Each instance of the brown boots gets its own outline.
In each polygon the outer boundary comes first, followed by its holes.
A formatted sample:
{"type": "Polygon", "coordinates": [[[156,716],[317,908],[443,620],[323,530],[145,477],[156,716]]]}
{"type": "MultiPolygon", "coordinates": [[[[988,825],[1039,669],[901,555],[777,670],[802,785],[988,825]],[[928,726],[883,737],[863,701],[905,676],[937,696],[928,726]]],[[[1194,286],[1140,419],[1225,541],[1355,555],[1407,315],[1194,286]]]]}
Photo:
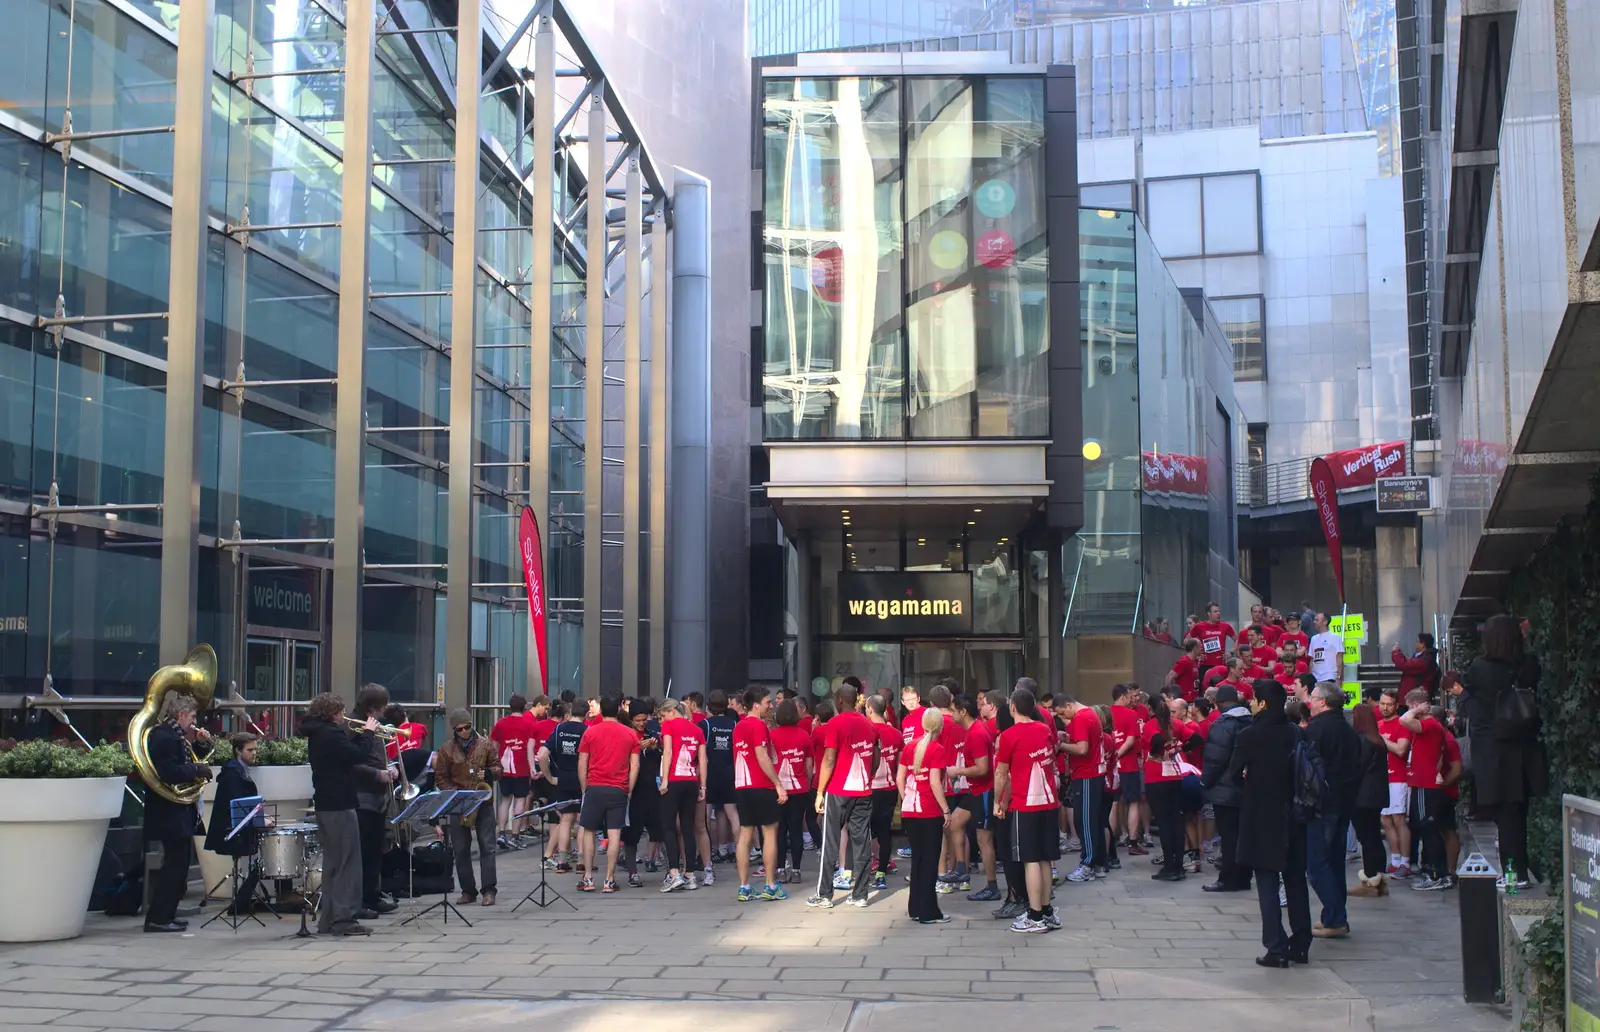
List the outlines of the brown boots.
{"type": "Polygon", "coordinates": [[[1358,885],[1347,889],[1347,895],[1351,897],[1361,897],[1372,898],[1389,896],[1388,883],[1388,875],[1383,872],[1373,877],[1358,876],[1358,885]]]}

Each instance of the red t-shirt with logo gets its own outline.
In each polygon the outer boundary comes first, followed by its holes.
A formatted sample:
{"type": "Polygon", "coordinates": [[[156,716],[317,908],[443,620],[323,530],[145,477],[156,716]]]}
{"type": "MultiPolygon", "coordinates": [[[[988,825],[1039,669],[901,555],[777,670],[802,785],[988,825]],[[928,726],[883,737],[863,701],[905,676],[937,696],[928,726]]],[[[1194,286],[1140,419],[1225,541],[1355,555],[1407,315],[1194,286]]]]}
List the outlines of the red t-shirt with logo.
{"type": "MultiPolygon", "coordinates": [[[[1154,739],[1161,734],[1160,726],[1154,719],[1145,723],[1141,732],[1142,749],[1146,757],[1143,768],[1145,784],[1182,780],[1176,766],[1176,753],[1172,754],[1171,759],[1163,759],[1164,753],[1157,753],[1153,746],[1154,739]]],[[[1181,722],[1174,722],[1168,741],[1177,743],[1180,747],[1186,736],[1181,722]]]]}
{"type": "Polygon", "coordinates": [[[872,781],[872,790],[877,791],[895,788],[896,767],[895,762],[905,744],[902,741],[902,732],[889,722],[871,724],[880,741],[879,760],[872,781]]]}
{"type": "Polygon", "coordinates": [[[1288,641],[1298,641],[1298,648],[1301,655],[1305,654],[1309,651],[1310,636],[1303,631],[1297,631],[1291,632],[1286,630],[1280,635],[1277,645],[1281,650],[1288,641]]]}
{"type": "Polygon", "coordinates": [[[1101,740],[1104,732],[1099,718],[1091,707],[1083,706],[1077,710],[1069,722],[1067,730],[1069,741],[1073,743],[1089,742],[1089,751],[1083,756],[1067,754],[1069,778],[1076,780],[1101,776],[1101,740]]]}
{"type": "MultiPolygon", "coordinates": [[[[967,742],[971,732],[946,715],[944,727],[938,739],[939,743],[943,748],[946,758],[946,766],[952,768],[964,768],[971,765],[972,761],[967,752],[967,742]]],[[[945,791],[947,798],[963,796],[971,791],[969,778],[965,776],[955,776],[947,774],[945,791]]]]}
{"type": "Polygon", "coordinates": [[[641,751],[641,739],[633,729],[614,720],[604,720],[586,729],[579,743],[579,754],[589,756],[587,783],[589,787],[612,787],[627,790],[630,764],[629,757],[641,751]]]}
{"type": "Polygon", "coordinates": [[[1408,783],[1412,788],[1435,789],[1441,787],[1442,778],[1440,763],[1445,747],[1444,741],[1446,732],[1442,725],[1429,715],[1420,721],[1421,731],[1414,731],[1409,760],[1408,783]]]}
{"type": "Polygon", "coordinates": [[[1055,731],[1052,722],[1028,721],[1015,724],[1001,733],[996,748],[996,762],[1008,764],[1010,779],[1010,810],[1023,812],[1038,812],[1056,809],[1059,805],[1056,789],[1055,762],[1055,731]]]}
{"type": "Polygon", "coordinates": [[[671,738],[673,755],[664,757],[665,772],[668,783],[699,781],[699,749],[706,741],[703,730],[687,718],[678,717],[667,721],[662,725],[660,733],[665,747],[667,737],[671,738]]]}
{"type": "Polygon", "coordinates": [[[911,744],[922,735],[922,717],[925,707],[920,706],[909,711],[901,721],[901,728],[903,744],[911,744]]]}
{"type": "Polygon", "coordinates": [[[549,739],[559,725],[559,721],[548,717],[535,720],[532,726],[532,735],[533,745],[535,756],[549,739]]]}
{"type": "Polygon", "coordinates": [[[1262,645],[1251,648],[1250,653],[1255,664],[1264,669],[1270,669],[1278,660],[1278,651],[1272,645],[1263,643],[1262,645]]]}
{"type": "Polygon", "coordinates": [[[533,735],[533,717],[525,712],[508,714],[495,722],[489,737],[496,744],[504,777],[526,777],[530,775],[528,756],[528,744],[533,735]]]}
{"type": "Polygon", "coordinates": [[[825,749],[837,749],[836,762],[826,789],[828,794],[846,797],[865,797],[870,795],[874,745],[881,741],[868,718],[857,712],[837,714],[825,727],[823,740],[825,749]]]}
{"type": "Polygon", "coordinates": [[[1202,662],[1186,654],[1179,657],[1172,667],[1173,683],[1180,688],[1185,699],[1192,700],[1199,691],[1199,676],[1203,666],[1202,662]]]}
{"type": "Polygon", "coordinates": [[[988,775],[973,775],[968,778],[968,792],[974,795],[979,795],[990,792],[993,786],[993,772],[994,732],[985,721],[979,720],[966,729],[966,738],[964,744],[964,766],[975,766],[981,757],[989,761],[988,775]]]}
{"type": "Polygon", "coordinates": [[[812,744],[811,734],[798,726],[778,726],[771,731],[772,744],[776,755],[775,768],[779,776],[779,781],[788,793],[806,792],[811,790],[811,779],[807,772],[807,761],[811,758],[812,744]]]}
{"type": "MultiPolygon", "coordinates": [[[[1398,716],[1378,720],[1378,728],[1381,736],[1389,742],[1410,741],[1413,733],[1401,723],[1398,716]]],[[[1408,759],[1388,751],[1388,783],[1393,784],[1408,784],[1408,759]]]]}
{"type": "Polygon", "coordinates": [[[761,718],[746,716],[736,724],[732,741],[734,762],[734,789],[772,789],[776,787],[759,764],[758,753],[763,750],[771,750],[771,736],[765,722],[761,718]]]}
{"type": "MultiPolygon", "coordinates": [[[[1123,744],[1130,739],[1139,737],[1141,721],[1136,711],[1132,708],[1114,704],[1111,708],[1113,723],[1113,750],[1120,750],[1123,744]]],[[[1117,759],[1117,770],[1125,773],[1138,771],[1139,767],[1139,747],[1135,747],[1117,759]]]]}
{"type": "Polygon", "coordinates": [[[1225,662],[1228,641],[1236,638],[1236,633],[1232,625],[1224,621],[1203,621],[1195,624],[1188,635],[1200,641],[1202,650],[1202,665],[1213,666],[1225,662]]]}
{"type": "MultiPolygon", "coordinates": [[[[1462,762],[1461,750],[1458,739],[1446,728],[1445,735],[1441,776],[1445,774],[1450,766],[1462,762]]],[[[1451,799],[1459,799],[1460,793],[1459,785],[1461,781],[1456,781],[1443,787],[1447,797],[1451,799]]]]}
{"type": "Polygon", "coordinates": [[[899,758],[900,763],[906,768],[905,790],[902,800],[902,815],[906,817],[942,817],[942,812],[931,788],[931,773],[946,767],[953,759],[938,741],[928,742],[921,767],[915,765],[916,742],[903,746],[899,758]]]}

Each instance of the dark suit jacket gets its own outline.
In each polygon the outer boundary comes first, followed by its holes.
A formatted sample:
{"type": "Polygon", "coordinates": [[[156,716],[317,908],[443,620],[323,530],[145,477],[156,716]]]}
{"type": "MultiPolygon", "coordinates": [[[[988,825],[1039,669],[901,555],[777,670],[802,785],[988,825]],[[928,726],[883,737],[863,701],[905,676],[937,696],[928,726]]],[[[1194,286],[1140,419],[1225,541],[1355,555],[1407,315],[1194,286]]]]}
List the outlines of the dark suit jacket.
{"type": "Polygon", "coordinates": [[[1292,819],[1290,807],[1292,796],[1291,756],[1302,735],[1300,727],[1289,723],[1283,715],[1262,712],[1251,725],[1240,732],[1236,741],[1228,776],[1242,784],[1239,840],[1235,859],[1242,865],[1261,870],[1283,871],[1287,862],[1290,835],[1306,836],[1305,825],[1292,819]]]}
{"type": "MultiPolygon", "coordinates": [[[[150,729],[147,740],[147,750],[159,780],[170,785],[189,782],[209,774],[209,766],[191,760],[188,744],[183,735],[174,725],[164,723],[150,729]]],[[[187,839],[201,832],[196,805],[174,803],[161,796],[153,789],[148,789],[145,798],[145,839],[165,841],[187,839]]]]}
{"type": "Polygon", "coordinates": [[[248,826],[231,840],[225,840],[234,823],[230,803],[236,799],[259,794],[246,765],[236,758],[222,765],[205,840],[205,848],[221,855],[232,856],[248,856],[256,852],[257,829],[248,826]]]}

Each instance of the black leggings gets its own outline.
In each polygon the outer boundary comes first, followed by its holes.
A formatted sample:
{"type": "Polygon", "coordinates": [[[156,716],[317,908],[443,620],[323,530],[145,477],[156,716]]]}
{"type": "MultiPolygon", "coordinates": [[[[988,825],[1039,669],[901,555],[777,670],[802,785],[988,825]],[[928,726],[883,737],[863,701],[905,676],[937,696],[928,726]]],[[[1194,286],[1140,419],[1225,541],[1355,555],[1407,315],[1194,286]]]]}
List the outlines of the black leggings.
{"type": "Polygon", "coordinates": [[[1185,826],[1181,812],[1182,781],[1160,781],[1146,784],[1146,796],[1152,810],[1153,819],[1157,822],[1164,863],[1161,870],[1165,873],[1181,873],[1183,869],[1185,826]]]}
{"type": "Polygon", "coordinates": [[[895,789],[879,789],[872,792],[872,809],[870,823],[871,834],[877,843],[878,853],[878,870],[887,874],[892,857],[892,826],[898,795],[895,789]]]}
{"type": "Polygon", "coordinates": [[[1099,854],[1103,857],[1102,866],[1110,860],[1119,860],[1117,838],[1111,827],[1111,812],[1119,793],[1106,786],[1101,793],[1100,820],[1100,833],[1106,846],[1099,854]]]}
{"type": "Polygon", "coordinates": [[[943,817],[902,817],[902,825],[912,851],[908,903],[908,915],[914,920],[937,920],[942,916],[937,895],[937,880],[944,827],[943,817]]]}
{"type": "Polygon", "coordinates": [[[1380,810],[1376,808],[1358,808],[1353,812],[1352,823],[1361,848],[1363,873],[1368,878],[1374,878],[1385,872],[1387,864],[1387,850],[1382,830],[1382,820],[1380,810]]]}
{"type": "MultiPolygon", "coordinates": [[[[814,815],[813,795],[808,791],[799,791],[791,794],[780,808],[780,816],[777,863],[780,868],[789,867],[798,870],[802,866],[805,818],[808,813],[814,815]]],[[[776,876],[769,876],[769,882],[776,882],[776,876]]]]}
{"type": "Polygon", "coordinates": [[[661,797],[661,820],[663,837],[670,869],[681,871],[699,871],[701,859],[698,855],[695,831],[696,809],[699,803],[700,784],[696,781],[677,781],[669,783],[667,792],[661,797]],[[687,856],[687,866],[682,862],[687,856]]]}
{"type": "Polygon", "coordinates": [[[627,822],[622,832],[622,840],[625,851],[622,855],[623,863],[630,874],[637,874],[638,858],[638,846],[647,831],[652,842],[661,842],[664,837],[662,828],[663,818],[660,793],[654,778],[641,780],[631,795],[627,815],[627,822]]]}

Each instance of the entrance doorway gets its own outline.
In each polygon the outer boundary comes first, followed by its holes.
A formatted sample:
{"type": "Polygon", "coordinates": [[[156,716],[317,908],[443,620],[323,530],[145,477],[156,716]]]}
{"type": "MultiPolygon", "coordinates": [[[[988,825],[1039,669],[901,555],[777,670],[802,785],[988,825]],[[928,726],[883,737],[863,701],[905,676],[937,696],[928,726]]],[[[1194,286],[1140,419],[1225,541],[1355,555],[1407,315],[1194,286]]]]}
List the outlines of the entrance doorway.
{"type": "MultiPolygon", "coordinates": [[[[251,636],[245,640],[245,680],[241,692],[247,700],[279,702],[309,700],[319,692],[320,643],[287,638],[251,636]]],[[[263,709],[269,724],[260,725],[270,734],[286,734],[295,722],[295,713],[278,707],[263,709]]]]}

